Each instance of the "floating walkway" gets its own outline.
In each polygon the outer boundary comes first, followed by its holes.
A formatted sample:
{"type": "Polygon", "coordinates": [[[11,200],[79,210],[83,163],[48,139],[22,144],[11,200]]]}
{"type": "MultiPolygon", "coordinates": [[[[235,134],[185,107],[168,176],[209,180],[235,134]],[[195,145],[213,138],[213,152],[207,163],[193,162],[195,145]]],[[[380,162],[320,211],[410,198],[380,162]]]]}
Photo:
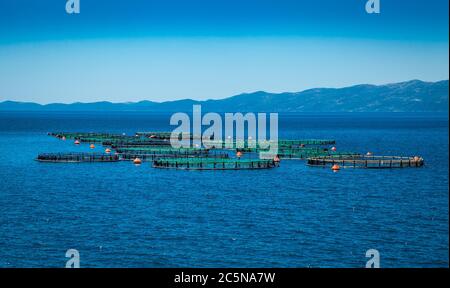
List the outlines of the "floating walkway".
{"type": "Polygon", "coordinates": [[[422,167],[424,164],[424,159],[418,156],[412,157],[388,156],[336,156],[316,157],[312,157],[307,159],[307,165],[312,166],[330,166],[339,165],[339,168],[371,168],[375,169],[386,168],[395,168],[418,167],[422,167]]]}
{"type": "Polygon", "coordinates": [[[228,159],[206,158],[190,158],[172,159],[163,158],[153,161],[153,167],[156,168],[176,169],[195,170],[233,170],[256,169],[268,169],[277,167],[278,163],[273,160],[235,159],[228,159]]]}
{"type": "Polygon", "coordinates": [[[56,162],[67,163],[71,162],[75,163],[82,162],[115,162],[119,161],[119,156],[115,155],[100,153],[44,153],[37,156],[36,160],[42,162],[56,162]]]}

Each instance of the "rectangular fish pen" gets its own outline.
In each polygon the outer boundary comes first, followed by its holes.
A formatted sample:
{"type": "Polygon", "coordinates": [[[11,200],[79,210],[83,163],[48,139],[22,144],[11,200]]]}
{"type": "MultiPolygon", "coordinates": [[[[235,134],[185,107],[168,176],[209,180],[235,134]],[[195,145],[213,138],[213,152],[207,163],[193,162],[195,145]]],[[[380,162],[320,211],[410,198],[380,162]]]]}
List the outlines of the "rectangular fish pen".
{"type": "Polygon", "coordinates": [[[173,159],[165,158],[156,159],[153,163],[153,168],[179,169],[192,170],[233,170],[256,169],[268,169],[277,167],[278,163],[272,160],[250,159],[235,159],[237,158],[229,159],[207,158],[181,158],[173,159]]]}
{"type": "Polygon", "coordinates": [[[42,153],[37,156],[36,160],[42,162],[54,162],[67,163],[71,162],[75,163],[82,162],[115,162],[119,161],[119,155],[114,155],[103,153],[42,153]]]}
{"type": "Polygon", "coordinates": [[[370,168],[374,169],[387,168],[395,168],[418,167],[422,167],[424,164],[424,159],[418,156],[412,157],[390,156],[369,156],[362,155],[358,156],[335,156],[313,157],[307,159],[307,165],[312,166],[332,166],[336,164],[341,166],[339,168],[370,168]]]}

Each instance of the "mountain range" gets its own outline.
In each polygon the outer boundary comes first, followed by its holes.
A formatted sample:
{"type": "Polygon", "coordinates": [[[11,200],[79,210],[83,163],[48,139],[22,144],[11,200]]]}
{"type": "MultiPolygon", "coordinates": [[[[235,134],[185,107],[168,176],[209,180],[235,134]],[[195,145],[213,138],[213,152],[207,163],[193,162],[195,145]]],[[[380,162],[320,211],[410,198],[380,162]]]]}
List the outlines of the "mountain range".
{"type": "Polygon", "coordinates": [[[250,111],[257,112],[444,112],[448,111],[449,99],[449,80],[434,82],[426,82],[418,80],[413,80],[404,82],[381,85],[362,84],[343,88],[317,88],[297,92],[271,93],[262,91],[241,94],[223,99],[199,101],[188,99],[163,102],[144,101],[121,103],[102,102],[82,103],[78,102],[70,104],[55,103],[42,105],[37,103],[8,101],[0,102],[0,111],[132,111],[167,112],[192,111],[192,105],[201,103],[203,111],[226,112],[246,112],[250,111]]]}

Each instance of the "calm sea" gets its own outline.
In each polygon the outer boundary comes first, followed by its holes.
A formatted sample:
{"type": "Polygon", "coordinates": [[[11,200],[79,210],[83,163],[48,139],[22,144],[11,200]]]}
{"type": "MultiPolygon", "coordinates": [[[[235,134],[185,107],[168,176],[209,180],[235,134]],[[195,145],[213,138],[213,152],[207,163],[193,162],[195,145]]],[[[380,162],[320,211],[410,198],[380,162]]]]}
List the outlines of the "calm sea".
{"type": "Polygon", "coordinates": [[[39,163],[33,160],[39,152],[74,151],[88,151],[88,146],[75,147],[71,141],[60,141],[45,134],[50,131],[87,131],[129,133],[152,130],[171,130],[168,114],[124,113],[48,113],[0,112],[0,267],[65,267],[65,253],[70,247],[80,252],[82,267],[316,267],[364,267],[367,260],[365,253],[369,248],[380,251],[381,267],[432,267],[449,265],[448,114],[296,114],[280,115],[280,138],[335,138],[339,150],[388,155],[424,156],[426,166],[418,169],[367,170],[347,169],[334,173],[328,169],[308,167],[301,161],[283,161],[278,169],[245,171],[181,171],[152,169],[149,163],[134,167],[130,162],[67,164],[39,163]]]}

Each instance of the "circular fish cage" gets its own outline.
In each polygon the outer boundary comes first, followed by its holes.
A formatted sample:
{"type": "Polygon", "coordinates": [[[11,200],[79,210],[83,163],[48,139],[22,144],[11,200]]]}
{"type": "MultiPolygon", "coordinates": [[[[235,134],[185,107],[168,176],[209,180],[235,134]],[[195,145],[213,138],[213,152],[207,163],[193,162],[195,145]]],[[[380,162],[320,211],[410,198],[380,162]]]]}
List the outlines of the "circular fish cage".
{"type": "Polygon", "coordinates": [[[281,159],[292,160],[301,160],[313,157],[344,157],[348,156],[350,157],[359,156],[359,154],[351,152],[337,152],[331,151],[325,148],[312,148],[308,147],[308,148],[283,149],[278,149],[278,154],[281,159]]]}
{"type": "Polygon", "coordinates": [[[175,158],[179,159],[182,158],[213,158],[222,159],[229,158],[229,155],[226,153],[221,153],[217,152],[205,154],[199,153],[182,153],[184,152],[178,153],[170,153],[170,151],[167,153],[149,153],[151,152],[143,153],[134,153],[130,152],[124,153],[119,153],[119,159],[125,161],[131,161],[138,158],[144,161],[152,161],[161,158],[175,158]]]}
{"type": "Polygon", "coordinates": [[[176,133],[172,132],[164,132],[158,131],[160,132],[136,132],[135,135],[137,137],[142,137],[154,139],[164,139],[169,140],[173,138],[174,140],[189,139],[191,140],[196,139],[202,139],[201,135],[194,135],[188,132],[180,132],[176,133]]]}
{"type": "Polygon", "coordinates": [[[48,135],[50,135],[59,138],[65,137],[67,139],[78,139],[83,142],[101,142],[107,139],[119,139],[128,138],[131,136],[126,136],[115,134],[105,133],[83,132],[53,132],[48,135]]]}
{"type": "Polygon", "coordinates": [[[124,147],[120,146],[115,148],[115,151],[120,154],[166,154],[189,155],[207,155],[211,150],[200,148],[183,148],[161,147],[157,147],[153,146],[149,147],[148,146],[140,147],[124,147]]]}
{"type": "Polygon", "coordinates": [[[146,140],[144,139],[138,139],[136,140],[124,141],[118,140],[120,141],[113,140],[103,141],[102,144],[104,146],[111,146],[112,148],[116,148],[120,147],[124,148],[129,147],[171,147],[171,142],[165,139],[164,140],[158,139],[151,140],[151,139],[146,140]]]}
{"type": "Polygon", "coordinates": [[[278,166],[278,163],[273,160],[251,159],[240,159],[232,158],[234,159],[208,158],[161,158],[153,161],[153,167],[156,168],[175,169],[194,170],[223,170],[266,169],[274,168],[278,166]]]}
{"type": "Polygon", "coordinates": [[[37,156],[36,160],[40,162],[66,163],[94,162],[115,162],[119,161],[118,155],[113,155],[105,153],[42,153],[37,156]]]}
{"type": "Polygon", "coordinates": [[[331,139],[310,139],[298,140],[284,139],[286,140],[280,139],[282,140],[278,140],[278,146],[281,147],[290,147],[290,148],[298,146],[307,145],[332,145],[336,143],[336,141],[331,139]]]}
{"type": "Polygon", "coordinates": [[[303,139],[305,140],[284,140],[280,139],[275,142],[268,140],[252,140],[228,139],[224,141],[220,140],[212,140],[202,139],[202,143],[210,147],[215,147],[220,149],[224,149],[222,148],[233,150],[238,149],[244,152],[256,152],[260,150],[267,150],[269,146],[276,144],[279,149],[290,149],[303,148],[306,146],[312,146],[314,147],[335,144],[335,140],[303,139]]]}
{"type": "Polygon", "coordinates": [[[307,159],[307,165],[312,166],[329,166],[331,167],[337,164],[342,168],[362,168],[371,169],[394,168],[421,167],[424,165],[424,158],[417,156],[412,157],[390,156],[386,156],[349,155],[345,156],[331,156],[311,157],[307,159]]]}
{"type": "MultiPolygon", "coordinates": [[[[338,152],[332,151],[326,148],[314,147],[306,147],[286,148],[282,147],[277,149],[277,153],[273,156],[278,155],[279,159],[288,160],[304,160],[308,158],[314,157],[337,156],[359,156],[359,153],[349,152],[338,152]]],[[[237,148],[236,151],[239,152],[250,153],[265,152],[269,152],[271,151],[266,149],[250,148],[237,148]]]]}

